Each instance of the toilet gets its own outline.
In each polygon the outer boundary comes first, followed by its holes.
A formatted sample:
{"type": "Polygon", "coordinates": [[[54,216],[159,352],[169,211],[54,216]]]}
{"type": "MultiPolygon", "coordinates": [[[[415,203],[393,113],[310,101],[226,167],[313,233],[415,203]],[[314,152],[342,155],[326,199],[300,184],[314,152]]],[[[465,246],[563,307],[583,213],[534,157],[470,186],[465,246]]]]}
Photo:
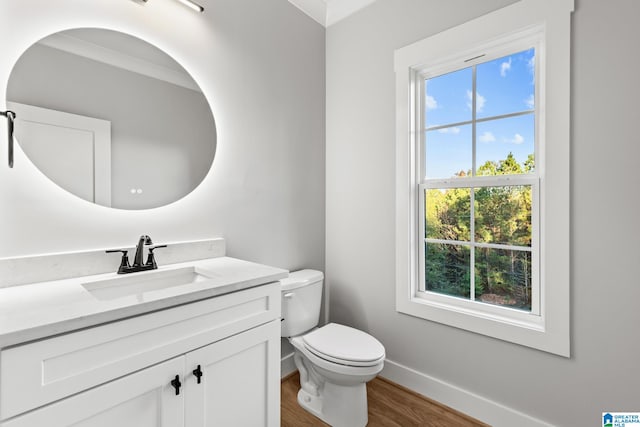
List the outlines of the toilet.
{"type": "Polygon", "coordinates": [[[322,272],[308,269],[290,273],[289,277],[280,281],[281,285],[282,311],[281,336],[288,338],[294,348],[294,362],[300,374],[300,389],[297,396],[298,402],[304,409],[334,427],[364,427],[368,421],[366,383],[374,378],[384,367],[385,349],[379,341],[365,332],[343,325],[331,323],[318,328],[324,276],[322,272]]]}

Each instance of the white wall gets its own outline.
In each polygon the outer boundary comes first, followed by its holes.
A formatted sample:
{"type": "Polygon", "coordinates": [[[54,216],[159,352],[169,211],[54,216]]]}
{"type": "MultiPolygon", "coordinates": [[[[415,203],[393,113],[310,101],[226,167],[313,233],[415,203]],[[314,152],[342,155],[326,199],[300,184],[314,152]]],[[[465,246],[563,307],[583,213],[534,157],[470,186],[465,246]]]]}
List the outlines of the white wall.
{"type": "Polygon", "coordinates": [[[395,105],[393,59],[394,50],[507,4],[513,0],[454,0],[379,0],[369,8],[327,29],[327,193],[326,272],[330,293],[331,320],[348,324],[370,331],[384,343],[389,359],[469,392],[547,422],[562,426],[600,425],[602,411],[637,411],[640,343],[636,330],[640,322],[640,288],[634,267],[639,257],[635,243],[640,237],[637,219],[637,160],[640,155],[636,126],[640,89],[635,81],[640,59],[635,53],[640,35],[636,21],[640,13],[640,3],[635,0],[576,0],[572,34],[572,197],[571,228],[572,356],[568,359],[412,317],[395,312],[394,183],[395,105]]]}
{"type": "MultiPolygon", "coordinates": [[[[161,48],[185,67],[197,81],[210,102],[216,120],[218,143],[213,166],[202,185],[184,199],[163,208],[140,211],[124,211],[95,206],[67,194],[49,182],[29,162],[17,146],[15,169],[7,169],[5,138],[0,139],[0,258],[49,253],[96,249],[133,245],[140,234],[150,234],[156,243],[194,240],[215,237],[226,237],[228,255],[290,269],[309,267],[322,269],[324,265],[324,99],[324,29],[284,0],[200,0],[206,8],[205,14],[195,13],[176,1],[162,0],[142,4],[129,0],[58,0],[22,0],[0,3],[0,37],[3,41],[3,52],[0,61],[0,100],[6,100],[6,84],[13,65],[24,50],[40,38],[64,29],[79,27],[100,27],[129,33],[161,48]]],[[[0,120],[0,135],[6,135],[6,120],[0,120]]]]}

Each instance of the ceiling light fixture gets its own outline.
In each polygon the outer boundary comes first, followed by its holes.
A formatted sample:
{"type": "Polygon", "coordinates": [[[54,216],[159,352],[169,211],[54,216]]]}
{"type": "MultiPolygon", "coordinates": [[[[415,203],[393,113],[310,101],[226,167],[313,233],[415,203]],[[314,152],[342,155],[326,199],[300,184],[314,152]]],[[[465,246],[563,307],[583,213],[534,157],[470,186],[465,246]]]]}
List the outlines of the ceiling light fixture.
{"type": "MultiPolygon", "coordinates": [[[[179,2],[195,11],[200,12],[200,13],[204,12],[204,7],[197,3],[191,0],[176,0],[179,2]]],[[[139,3],[146,3],[149,1],[147,0],[132,0],[139,3]]]]}
{"type": "Polygon", "coordinates": [[[198,12],[204,12],[204,7],[198,4],[191,0],[178,0],[179,2],[192,9],[198,12]]]}

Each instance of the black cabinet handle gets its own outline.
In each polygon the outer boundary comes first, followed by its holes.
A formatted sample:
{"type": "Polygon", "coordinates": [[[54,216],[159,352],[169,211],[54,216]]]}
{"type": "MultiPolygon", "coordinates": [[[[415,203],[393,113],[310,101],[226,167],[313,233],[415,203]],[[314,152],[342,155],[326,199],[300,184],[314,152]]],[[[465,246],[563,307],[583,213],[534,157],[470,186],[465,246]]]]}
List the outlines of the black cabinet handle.
{"type": "Polygon", "coordinates": [[[179,375],[174,376],[176,377],[169,383],[175,388],[175,395],[179,395],[180,393],[180,388],[182,385],[179,379],[179,375]]]}
{"type": "Polygon", "coordinates": [[[196,369],[192,371],[193,375],[197,378],[197,383],[200,384],[201,382],[201,378],[203,375],[203,373],[201,369],[201,365],[198,365],[196,369]]]}

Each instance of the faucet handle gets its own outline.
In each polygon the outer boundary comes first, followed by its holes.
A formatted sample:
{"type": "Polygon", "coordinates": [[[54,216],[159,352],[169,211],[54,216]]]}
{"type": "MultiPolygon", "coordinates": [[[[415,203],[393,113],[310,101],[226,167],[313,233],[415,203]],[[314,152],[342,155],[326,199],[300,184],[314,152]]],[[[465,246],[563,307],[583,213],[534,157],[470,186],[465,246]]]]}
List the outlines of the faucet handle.
{"type": "Polygon", "coordinates": [[[152,266],[152,269],[157,269],[157,265],[155,259],[153,251],[158,248],[165,248],[168,246],[165,244],[161,245],[156,245],[148,248],[148,254],[147,259],[145,265],[150,266],[152,266]]]}
{"type": "Polygon", "coordinates": [[[110,249],[112,250],[107,250],[104,252],[109,253],[114,253],[121,252],[122,254],[121,262],[119,267],[117,273],[120,274],[124,273],[126,269],[131,267],[130,266],[128,256],[128,250],[124,249],[110,249]]]}

